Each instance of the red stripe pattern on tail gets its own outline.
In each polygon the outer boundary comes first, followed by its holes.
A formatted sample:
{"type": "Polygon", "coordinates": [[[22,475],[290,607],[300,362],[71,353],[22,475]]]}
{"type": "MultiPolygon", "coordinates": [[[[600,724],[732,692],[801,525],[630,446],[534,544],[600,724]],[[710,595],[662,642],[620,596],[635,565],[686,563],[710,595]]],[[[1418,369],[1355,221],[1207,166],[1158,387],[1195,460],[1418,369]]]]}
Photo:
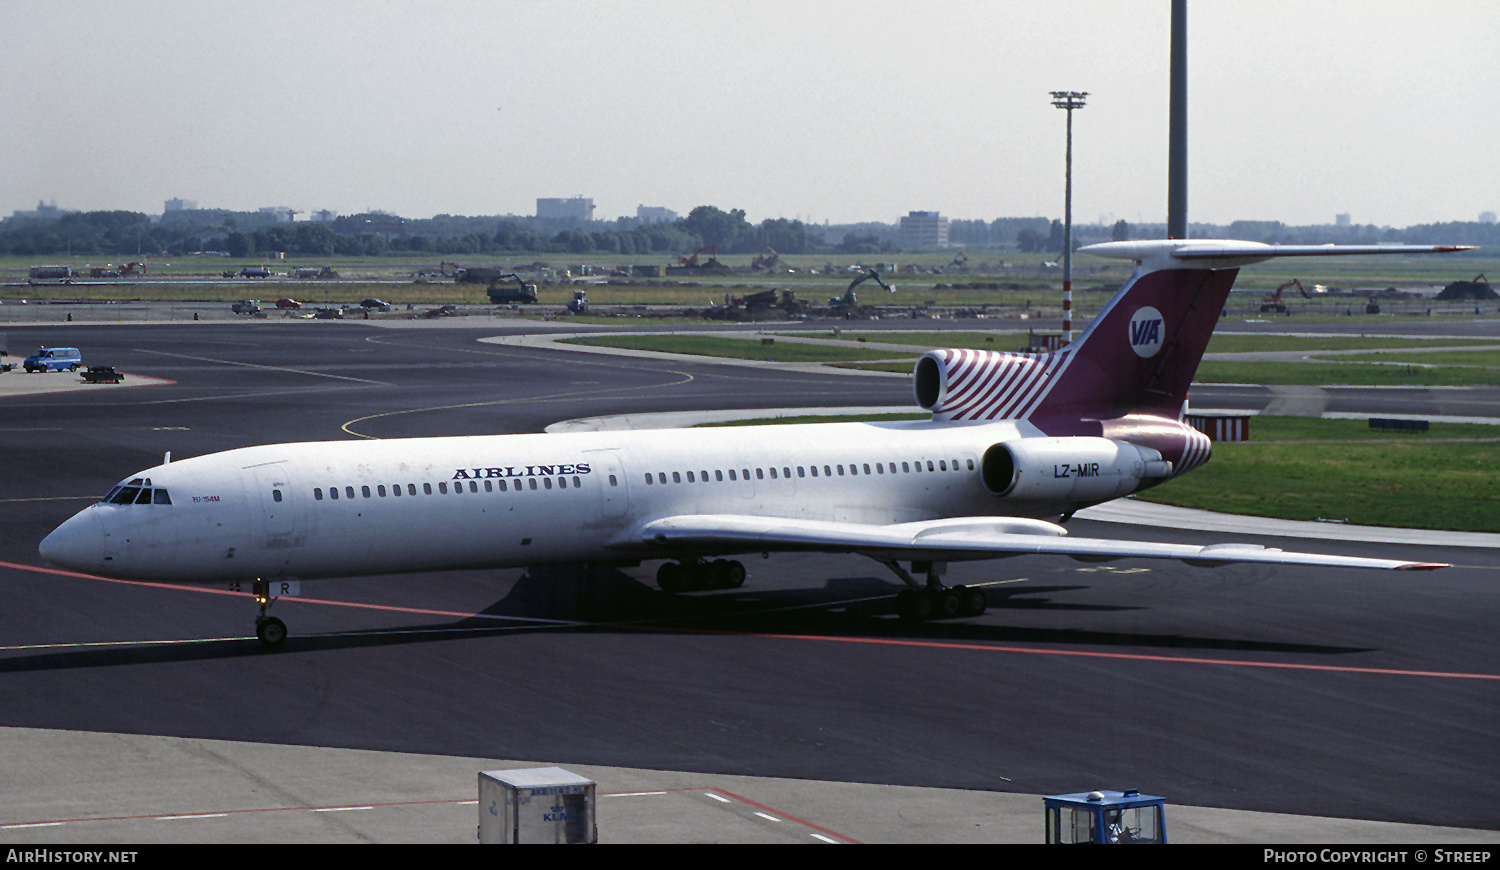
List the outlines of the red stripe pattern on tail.
{"type": "Polygon", "coordinates": [[[938,404],[932,408],[934,419],[958,421],[978,421],[1024,419],[1045,397],[1067,365],[1072,353],[1069,349],[1040,355],[957,349],[939,350],[945,371],[944,388],[938,404]]]}
{"type": "Polygon", "coordinates": [[[1203,465],[1210,457],[1212,443],[1210,438],[1205,434],[1195,429],[1184,427],[1185,442],[1181,458],[1174,465],[1172,472],[1173,478],[1203,465]]]}

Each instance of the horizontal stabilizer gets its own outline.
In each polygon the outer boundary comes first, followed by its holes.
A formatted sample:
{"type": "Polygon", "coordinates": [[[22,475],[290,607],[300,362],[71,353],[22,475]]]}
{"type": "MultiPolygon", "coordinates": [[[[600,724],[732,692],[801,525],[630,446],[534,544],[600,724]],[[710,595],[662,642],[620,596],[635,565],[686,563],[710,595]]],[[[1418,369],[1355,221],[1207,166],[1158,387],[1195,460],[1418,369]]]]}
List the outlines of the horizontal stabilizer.
{"type": "Polygon", "coordinates": [[[1102,257],[1135,261],[1148,270],[1178,268],[1232,268],[1283,257],[1449,253],[1472,250],[1473,246],[1445,245],[1272,245],[1248,241],[1194,239],[1190,240],[1153,240],[1100,243],[1079,248],[1080,252],[1102,257]]]}

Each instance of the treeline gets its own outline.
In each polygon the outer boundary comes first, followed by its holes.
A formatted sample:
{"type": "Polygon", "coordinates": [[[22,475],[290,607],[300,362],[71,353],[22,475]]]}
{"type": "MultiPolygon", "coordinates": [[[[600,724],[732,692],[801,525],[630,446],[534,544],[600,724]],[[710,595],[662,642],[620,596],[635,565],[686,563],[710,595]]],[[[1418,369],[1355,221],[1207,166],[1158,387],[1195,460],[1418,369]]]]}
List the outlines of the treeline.
{"type": "MultiPolygon", "coordinates": [[[[176,211],[157,218],[130,211],[75,212],[53,219],[12,219],[0,223],[0,254],[36,257],[107,257],[125,260],[138,256],[218,251],[240,259],[273,252],[315,257],[354,257],[398,254],[460,256],[518,254],[682,254],[706,248],[718,254],[758,253],[769,248],[781,254],[840,253],[855,255],[897,252],[899,235],[897,224],[866,223],[818,227],[780,218],[750,224],[742,210],[703,205],[674,222],[643,223],[633,218],[587,222],[527,217],[438,215],[429,219],[409,219],[378,213],[343,216],[327,222],[279,222],[274,214],[217,210],[176,211]]],[[[1276,244],[1374,244],[1379,243],[1500,245],[1500,224],[1472,222],[1425,224],[1399,229],[1366,225],[1289,226],[1277,221],[1239,221],[1226,225],[1190,224],[1189,237],[1238,239],[1276,244]]],[[[1062,222],[1042,217],[949,221],[949,244],[971,249],[1017,250],[1043,254],[1062,251],[1062,222]]],[[[1121,220],[1112,225],[1074,225],[1073,244],[1164,237],[1165,224],[1130,225],[1121,220]]]]}
{"type": "Polygon", "coordinates": [[[819,234],[796,220],[770,219],[752,226],[742,210],[727,211],[702,205],[675,222],[645,223],[632,219],[587,222],[521,217],[439,215],[429,219],[408,219],[380,213],[342,216],[326,222],[283,222],[271,214],[200,210],[171,212],[158,219],[131,211],[72,212],[57,219],[18,219],[0,223],[0,254],[44,257],[177,255],[203,251],[223,252],[236,259],[272,252],[304,256],[375,256],[391,254],[462,255],[525,253],[682,254],[706,247],[723,254],[759,252],[769,247],[786,255],[828,250],[819,234]]]}

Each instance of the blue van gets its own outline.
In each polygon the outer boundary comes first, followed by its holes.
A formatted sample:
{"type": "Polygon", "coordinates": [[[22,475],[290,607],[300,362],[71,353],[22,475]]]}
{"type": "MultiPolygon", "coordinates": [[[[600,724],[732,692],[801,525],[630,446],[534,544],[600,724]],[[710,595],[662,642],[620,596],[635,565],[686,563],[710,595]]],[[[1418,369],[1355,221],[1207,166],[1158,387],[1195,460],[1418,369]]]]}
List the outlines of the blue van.
{"type": "Polygon", "coordinates": [[[23,364],[26,372],[60,371],[64,369],[76,371],[81,367],[82,363],[80,352],[75,348],[39,348],[34,354],[26,359],[23,364]]]}

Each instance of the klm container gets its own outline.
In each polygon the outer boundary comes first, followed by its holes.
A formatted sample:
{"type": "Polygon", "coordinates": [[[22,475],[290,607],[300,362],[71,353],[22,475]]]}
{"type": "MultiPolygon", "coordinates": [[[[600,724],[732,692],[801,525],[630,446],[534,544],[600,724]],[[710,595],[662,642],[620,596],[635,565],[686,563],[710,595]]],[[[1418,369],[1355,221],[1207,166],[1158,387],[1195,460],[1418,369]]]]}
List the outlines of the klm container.
{"type": "Polygon", "coordinates": [[[595,810],[596,786],[594,782],[557,767],[527,769],[479,772],[478,777],[479,803],[479,839],[481,843],[569,844],[598,842],[595,810]]]}

